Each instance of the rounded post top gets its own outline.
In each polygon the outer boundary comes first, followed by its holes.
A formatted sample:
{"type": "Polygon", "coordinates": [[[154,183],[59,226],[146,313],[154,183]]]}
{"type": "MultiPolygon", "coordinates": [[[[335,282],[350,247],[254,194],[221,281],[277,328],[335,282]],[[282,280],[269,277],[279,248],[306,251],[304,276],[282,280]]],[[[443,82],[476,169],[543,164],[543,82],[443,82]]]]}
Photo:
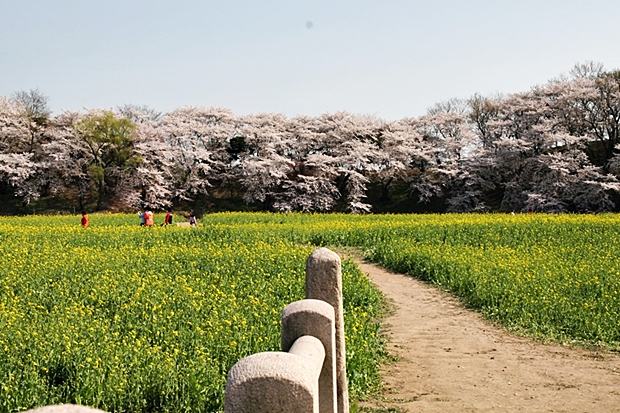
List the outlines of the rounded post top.
{"type": "Polygon", "coordinates": [[[286,381],[308,389],[313,389],[313,383],[312,378],[307,375],[308,370],[305,359],[290,353],[280,352],[264,352],[254,354],[242,359],[233,366],[228,373],[227,388],[227,393],[230,387],[246,382],[257,380],[266,380],[267,383],[274,378],[286,381]]]}
{"type": "Polygon", "coordinates": [[[282,315],[283,320],[293,315],[300,313],[311,313],[318,314],[330,320],[335,320],[335,312],[333,306],[323,300],[315,299],[304,299],[292,303],[284,307],[282,315]]]}
{"type": "Polygon", "coordinates": [[[341,260],[338,254],[327,248],[322,247],[313,251],[311,255],[309,256],[308,260],[325,261],[335,261],[340,262],[341,260]]]}

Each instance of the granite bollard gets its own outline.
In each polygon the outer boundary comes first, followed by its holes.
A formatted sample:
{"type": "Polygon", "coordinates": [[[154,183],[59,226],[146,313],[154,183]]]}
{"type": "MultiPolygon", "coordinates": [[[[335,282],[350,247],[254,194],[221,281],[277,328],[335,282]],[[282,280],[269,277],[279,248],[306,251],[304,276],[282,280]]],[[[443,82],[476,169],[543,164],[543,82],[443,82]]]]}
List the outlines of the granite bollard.
{"type": "Polygon", "coordinates": [[[307,299],[318,299],[326,302],[334,308],[335,314],[336,344],[336,373],[338,413],[349,413],[348,389],[346,371],[346,357],[344,329],[341,262],[340,257],[334,252],[326,248],[318,248],[310,255],[306,262],[306,275],[305,286],[307,299]]]}
{"type": "Polygon", "coordinates": [[[325,358],[319,378],[319,413],[337,413],[335,343],[335,334],[334,311],[333,307],[324,301],[311,299],[307,299],[291,303],[283,309],[282,322],[281,349],[285,352],[290,351],[291,347],[299,337],[308,335],[318,338],[321,342],[325,350],[325,358]]]}

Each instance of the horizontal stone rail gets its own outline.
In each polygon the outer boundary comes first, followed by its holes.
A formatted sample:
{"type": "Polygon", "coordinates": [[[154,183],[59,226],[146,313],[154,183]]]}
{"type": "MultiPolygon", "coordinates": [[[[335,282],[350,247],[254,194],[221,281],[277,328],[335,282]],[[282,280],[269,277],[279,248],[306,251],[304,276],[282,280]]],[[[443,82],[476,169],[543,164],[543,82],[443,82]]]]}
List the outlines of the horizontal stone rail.
{"type": "MultiPolygon", "coordinates": [[[[232,413],[277,413],[349,413],[349,408],[346,367],[342,291],[341,261],[337,254],[325,248],[319,248],[310,255],[306,263],[306,299],[291,303],[282,310],[281,352],[265,352],[252,355],[241,360],[232,367],[228,374],[225,397],[225,413],[232,413]]],[[[67,404],[37,408],[25,413],[106,413],[89,407],[67,404]]]]}
{"type": "Polygon", "coordinates": [[[269,412],[312,413],[337,413],[335,357],[335,319],[333,307],[324,301],[309,299],[295,302],[283,308],[282,327],[281,352],[265,352],[252,355],[241,360],[230,369],[228,376],[225,397],[225,413],[265,413],[269,412]]]}
{"type": "Polygon", "coordinates": [[[319,413],[319,378],[325,354],[322,344],[317,338],[310,336],[302,336],[295,341],[289,352],[267,352],[254,354],[241,360],[230,369],[228,376],[225,399],[225,412],[244,413],[266,413],[279,412],[302,413],[319,413]]]}

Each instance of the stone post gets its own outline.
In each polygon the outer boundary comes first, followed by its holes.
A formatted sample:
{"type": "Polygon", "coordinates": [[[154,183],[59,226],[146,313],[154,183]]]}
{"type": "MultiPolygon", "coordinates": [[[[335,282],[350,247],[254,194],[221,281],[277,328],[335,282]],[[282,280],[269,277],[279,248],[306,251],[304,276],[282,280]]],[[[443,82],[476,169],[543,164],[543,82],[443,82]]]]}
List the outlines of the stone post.
{"type": "Polygon", "coordinates": [[[318,248],[310,255],[306,263],[306,279],[305,286],[307,299],[316,299],[325,301],[333,307],[335,312],[336,344],[336,372],[338,413],[349,413],[348,387],[346,373],[346,356],[344,330],[341,261],[337,254],[326,248],[318,248]]]}
{"type": "Polygon", "coordinates": [[[283,309],[282,322],[281,350],[287,353],[299,337],[306,336],[313,336],[320,340],[325,350],[325,358],[319,378],[319,413],[337,413],[336,378],[335,318],[333,307],[323,300],[306,299],[291,303],[283,309]]]}

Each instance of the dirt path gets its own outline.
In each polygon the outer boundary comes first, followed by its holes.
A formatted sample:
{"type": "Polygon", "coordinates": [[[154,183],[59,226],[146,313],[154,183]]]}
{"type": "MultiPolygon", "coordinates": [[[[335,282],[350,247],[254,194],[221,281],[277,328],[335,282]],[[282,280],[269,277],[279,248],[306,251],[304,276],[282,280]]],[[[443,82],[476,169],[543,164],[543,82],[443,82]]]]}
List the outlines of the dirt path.
{"type": "Polygon", "coordinates": [[[396,274],[367,263],[359,263],[360,267],[394,304],[396,312],[386,320],[386,329],[390,338],[389,351],[399,357],[399,361],[386,366],[382,375],[387,391],[376,400],[361,404],[361,411],[367,412],[620,412],[620,355],[613,353],[593,352],[556,346],[545,345],[511,335],[485,320],[478,314],[466,309],[454,298],[426,284],[400,274],[396,274]]]}

